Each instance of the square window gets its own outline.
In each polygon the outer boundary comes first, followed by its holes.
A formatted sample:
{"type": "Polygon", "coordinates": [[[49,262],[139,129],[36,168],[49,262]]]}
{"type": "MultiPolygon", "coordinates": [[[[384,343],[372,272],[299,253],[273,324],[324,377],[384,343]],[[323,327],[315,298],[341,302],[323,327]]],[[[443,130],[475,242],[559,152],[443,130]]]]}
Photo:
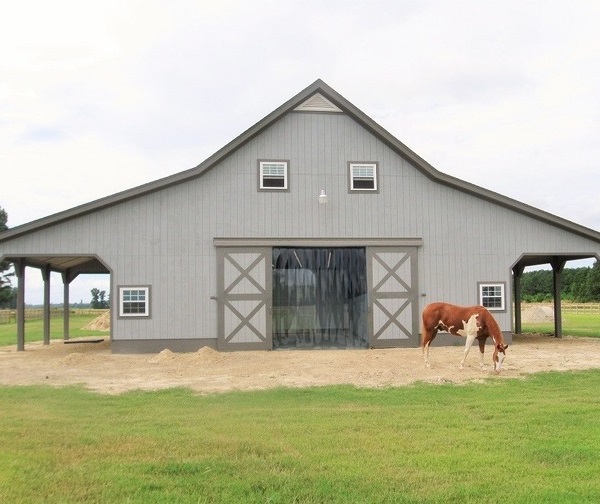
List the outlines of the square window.
{"type": "Polygon", "coordinates": [[[119,317],[150,317],[150,286],[136,286],[134,287],[119,287],[119,317]]]}
{"type": "Polygon", "coordinates": [[[358,191],[378,192],[378,163],[374,162],[348,162],[349,170],[349,188],[351,192],[358,191]]]}
{"type": "Polygon", "coordinates": [[[275,191],[279,190],[288,191],[288,161],[259,161],[259,190],[266,190],[275,191]]]}
{"type": "Polygon", "coordinates": [[[505,283],[478,283],[479,291],[479,304],[491,311],[505,311],[505,283]]]}

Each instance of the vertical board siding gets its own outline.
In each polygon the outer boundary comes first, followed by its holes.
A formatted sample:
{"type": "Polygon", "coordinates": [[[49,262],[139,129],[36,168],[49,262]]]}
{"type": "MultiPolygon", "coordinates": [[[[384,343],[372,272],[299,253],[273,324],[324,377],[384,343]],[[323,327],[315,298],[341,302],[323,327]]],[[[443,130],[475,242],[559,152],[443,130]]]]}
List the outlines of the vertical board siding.
{"type": "MultiPolygon", "coordinates": [[[[421,237],[424,243],[418,254],[419,287],[422,304],[441,299],[468,305],[477,301],[477,281],[506,281],[507,299],[510,303],[510,266],[524,253],[599,252],[596,243],[449,187],[434,182],[345,114],[289,113],[199,177],[15,239],[0,245],[0,254],[26,254],[28,250],[50,254],[96,254],[113,270],[111,297],[116,307],[117,293],[113,290],[120,285],[151,285],[151,320],[114,319],[116,339],[217,338],[217,303],[211,299],[217,290],[215,237],[386,238],[421,237]],[[257,191],[257,161],[261,159],[288,159],[290,191],[284,192],[257,191]],[[379,163],[379,194],[348,193],[348,161],[375,161],[379,163]],[[319,190],[326,189],[330,203],[318,205],[319,190]]],[[[511,329],[510,312],[497,315],[504,330],[511,329]]]]}

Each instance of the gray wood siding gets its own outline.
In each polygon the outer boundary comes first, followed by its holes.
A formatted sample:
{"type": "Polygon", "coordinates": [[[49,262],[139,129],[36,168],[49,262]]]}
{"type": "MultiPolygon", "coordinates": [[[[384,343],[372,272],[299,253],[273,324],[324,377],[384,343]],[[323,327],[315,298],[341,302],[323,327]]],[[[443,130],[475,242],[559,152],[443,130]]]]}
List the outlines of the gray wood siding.
{"type": "MultiPolygon", "coordinates": [[[[510,267],[522,253],[565,252],[600,252],[596,243],[516,212],[434,182],[345,114],[290,113],[233,153],[221,163],[198,178],[0,244],[0,254],[39,253],[97,255],[113,270],[111,299],[116,302],[118,285],[152,285],[152,316],[150,320],[113,319],[115,339],[153,339],[215,337],[217,328],[217,305],[210,297],[216,295],[216,254],[213,237],[424,238],[417,262],[422,303],[441,299],[464,305],[477,303],[477,281],[506,281],[507,300],[510,304],[510,267]],[[257,163],[258,159],[289,159],[289,192],[257,192],[257,163]],[[379,165],[379,194],[348,194],[347,161],[377,161],[379,165]],[[329,196],[328,205],[318,205],[317,196],[323,187],[329,196]]],[[[511,313],[497,314],[503,330],[511,330],[511,313]]]]}

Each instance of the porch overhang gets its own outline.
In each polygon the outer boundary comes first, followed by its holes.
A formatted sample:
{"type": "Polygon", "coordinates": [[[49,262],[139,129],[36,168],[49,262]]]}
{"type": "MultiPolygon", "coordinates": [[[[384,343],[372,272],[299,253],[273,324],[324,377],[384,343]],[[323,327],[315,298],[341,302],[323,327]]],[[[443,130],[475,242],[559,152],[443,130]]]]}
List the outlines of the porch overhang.
{"type": "Polygon", "coordinates": [[[600,260],[597,253],[591,252],[589,253],[541,253],[523,254],[516,263],[512,265],[515,309],[515,333],[519,334],[522,330],[521,311],[521,291],[520,280],[526,267],[548,264],[552,267],[553,275],[554,324],[554,336],[558,338],[562,337],[562,311],[561,306],[562,274],[565,264],[569,261],[585,259],[593,259],[600,260]]]}
{"type": "Polygon", "coordinates": [[[24,255],[20,256],[12,255],[2,258],[4,260],[23,267],[27,266],[59,273],[68,274],[71,280],[80,274],[107,273],[111,272],[96,256],[90,255],[24,255]]]}

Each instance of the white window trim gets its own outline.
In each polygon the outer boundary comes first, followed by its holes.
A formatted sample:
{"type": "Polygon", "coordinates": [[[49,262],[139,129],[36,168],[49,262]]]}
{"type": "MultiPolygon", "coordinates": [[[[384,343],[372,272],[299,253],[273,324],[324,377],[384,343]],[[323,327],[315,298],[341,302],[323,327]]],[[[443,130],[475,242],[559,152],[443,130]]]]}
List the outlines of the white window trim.
{"type": "Polygon", "coordinates": [[[150,286],[134,286],[128,285],[126,286],[118,286],[118,305],[119,311],[118,318],[150,318],[150,286]],[[125,291],[133,291],[131,290],[140,291],[144,291],[145,303],[145,309],[143,313],[124,313],[124,295],[125,291]]]}
{"type": "MultiPolygon", "coordinates": [[[[378,162],[369,161],[363,162],[352,161],[348,163],[349,191],[352,192],[366,192],[375,193],[379,192],[378,173],[378,162]],[[363,166],[368,167],[373,169],[373,188],[365,188],[355,187],[355,179],[360,179],[360,177],[354,177],[354,169],[363,166]]],[[[371,179],[370,177],[362,179],[371,179]]]]}
{"type": "Polygon", "coordinates": [[[258,160],[258,189],[261,191],[289,191],[289,161],[285,160],[258,160]],[[284,167],[283,182],[283,187],[278,187],[266,186],[264,183],[264,169],[266,165],[275,165],[281,165],[284,167]]]}
{"type": "MultiPolygon", "coordinates": [[[[494,296],[492,297],[500,297],[501,305],[500,307],[486,307],[490,311],[494,311],[499,312],[506,311],[506,286],[505,282],[478,282],[478,296],[479,304],[485,307],[484,303],[484,298],[483,291],[485,287],[499,287],[501,291],[500,296],[494,296]]],[[[485,297],[491,297],[490,295],[485,297]]]]}

